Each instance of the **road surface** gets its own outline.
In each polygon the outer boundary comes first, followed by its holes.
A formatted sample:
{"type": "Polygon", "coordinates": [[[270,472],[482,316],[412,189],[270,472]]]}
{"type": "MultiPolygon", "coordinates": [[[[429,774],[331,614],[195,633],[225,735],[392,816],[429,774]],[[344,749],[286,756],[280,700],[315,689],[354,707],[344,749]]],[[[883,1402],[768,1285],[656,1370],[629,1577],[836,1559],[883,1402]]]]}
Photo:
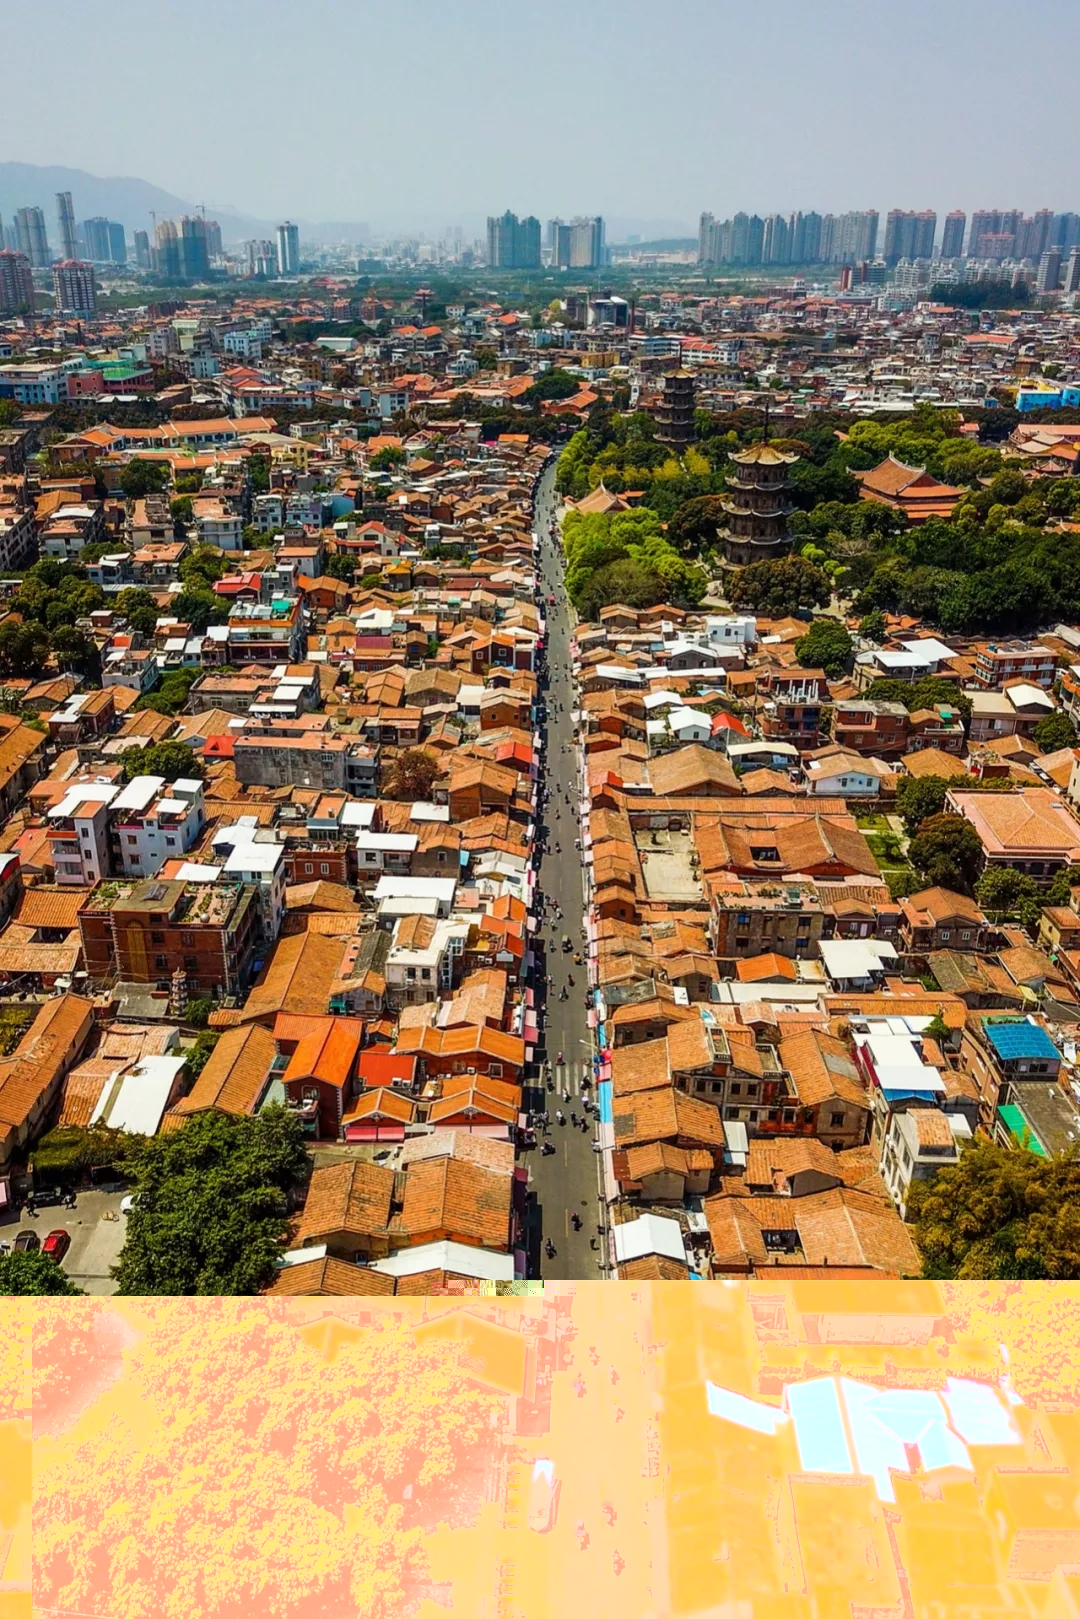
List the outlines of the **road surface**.
{"type": "Polygon", "coordinates": [[[539,891],[562,911],[561,921],[549,910],[538,936],[537,1002],[546,1012],[538,1058],[551,1062],[554,1087],[526,1093],[526,1106],[546,1107],[552,1117],[547,1139],[557,1147],[554,1155],[543,1156],[539,1147],[525,1155],[531,1171],[530,1190],[535,1194],[534,1273],[549,1279],[597,1279],[602,1276],[605,1247],[599,1191],[599,1155],[593,1151],[595,1116],[590,1114],[586,1131],[572,1126],[570,1114],[582,1118],[582,1080],[592,1079],[593,1042],[586,1018],[587,969],[584,956],[582,868],[574,840],[580,837],[579,759],[573,740],[570,644],[574,619],[563,588],[561,552],[548,536],[556,508],[553,465],[541,482],[533,524],[541,539],[539,566],[547,625],[548,687],[540,702],[546,703],[546,721],[541,725],[547,806],[538,819],[542,852],[538,872],[539,891]],[[560,943],[569,934],[574,950],[564,953],[560,943]],[[550,1238],[556,1253],[548,1258],[543,1245],[550,1238]],[[576,1212],[583,1223],[575,1232],[570,1219],[576,1212]],[[567,1117],[564,1126],[556,1122],[557,1108],[567,1117]],[[582,964],[574,963],[575,952],[583,955],[582,964]]]}

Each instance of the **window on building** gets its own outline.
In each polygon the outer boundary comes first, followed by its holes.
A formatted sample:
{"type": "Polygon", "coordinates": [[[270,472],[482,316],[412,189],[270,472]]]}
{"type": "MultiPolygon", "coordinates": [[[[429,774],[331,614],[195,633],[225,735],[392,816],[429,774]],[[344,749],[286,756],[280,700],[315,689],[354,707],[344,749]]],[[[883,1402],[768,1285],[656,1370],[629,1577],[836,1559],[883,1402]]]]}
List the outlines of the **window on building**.
{"type": "Polygon", "coordinates": [[[732,1082],[730,1089],[730,1094],[733,1096],[741,1095],[742,1091],[741,1082],[732,1082]]]}
{"type": "Polygon", "coordinates": [[[782,1122],[787,1123],[793,1123],[795,1119],[795,1110],[790,1108],[786,1108],[782,1110],[782,1122]]]}
{"type": "Polygon", "coordinates": [[[713,1081],[711,1084],[711,1091],[713,1095],[722,1094],[723,1090],[723,1081],[713,1081]]]}
{"type": "Polygon", "coordinates": [[[163,970],[167,968],[167,960],[166,956],[162,954],[157,954],[154,959],[156,969],[163,970]]]}
{"type": "Polygon", "coordinates": [[[313,864],[309,862],[304,864],[304,871],[305,875],[312,875],[314,870],[313,864]]]}
{"type": "Polygon", "coordinates": [[[133,846],[138,844],[138,834],[127,834],[127,843],[133,846]]]}
{"type": "Polygon", "coordinates": [[[842,1127],[845,1121],[845,1115],[843,1111],[834,1111],[830,1113],[830,1126],[834,1128],[842,1127]]]}
{"type": "Polygon", "coordinates": [[[165,942],[163,932],[157,931],[151,931],[151,942],[154,944],[162,944],[165,942]]]}
{"type": "Polygon", "coordinates": [[[490,1077],[502,1078],[503,1068],[501,1063],[490,1062],[488,1066],[488,1072],[490,1077]]]}
{"type": "Polygon", "coordinates": [[[167,846],[171,847],[175,847],[177,842],[176,838],[171,836],[166,836],[166,842],[167,846]]]}
{"type": "Polygon", "coordinates": [[[84,826],[80,828],[80,836],[85,839],[90,839],[90,829],[84,826]]]}

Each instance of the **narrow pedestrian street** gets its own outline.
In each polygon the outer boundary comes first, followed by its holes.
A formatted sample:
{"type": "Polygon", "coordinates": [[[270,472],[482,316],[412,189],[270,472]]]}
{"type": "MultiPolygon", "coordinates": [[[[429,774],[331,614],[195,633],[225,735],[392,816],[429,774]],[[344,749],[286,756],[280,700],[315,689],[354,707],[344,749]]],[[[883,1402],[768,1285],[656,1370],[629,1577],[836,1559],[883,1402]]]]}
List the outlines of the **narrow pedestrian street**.
{"type": "Polygon", "coordinates": [[[564,590],[561,546],[551,534],[557,505],[553,465],[540,481],[533,523],[539,539],[538,576],[547,628],[547,682],[539,697],[542,745],[541,808],[538,813],[539,845],[535,991],[541,1029],[535,1088],[526,1092],[525,1107],[548,1113],[550,1122],[526,1156],[535,1203],[533,1256],[540,1276],[550,1279],[597,1279],[604,1274],[606,1246],[599,1189],[600,1155],[593,1149],[597,1133],[592,1037],[586,1014],[588,972],[583,920],[583,876],[580,849],[581,762],[574,736],[571,652],[574,618],[564,590]]]}

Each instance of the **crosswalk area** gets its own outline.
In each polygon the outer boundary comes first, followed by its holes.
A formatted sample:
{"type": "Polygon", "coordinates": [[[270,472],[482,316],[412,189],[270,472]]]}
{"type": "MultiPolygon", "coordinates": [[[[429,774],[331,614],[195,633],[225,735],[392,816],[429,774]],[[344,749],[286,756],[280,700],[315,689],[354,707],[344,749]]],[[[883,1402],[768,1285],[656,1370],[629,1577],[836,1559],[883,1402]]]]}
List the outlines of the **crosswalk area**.
{"type": "Polygon", "coordinates": [[[587,1059],[553,1064],[552,1069],[556,1093],[568,1092],[571,1097],[591,1096],[595,1094],[591,1061],[587,1059]],[[587,1081],[583,1090],[582,1080],[587,1081]]]}

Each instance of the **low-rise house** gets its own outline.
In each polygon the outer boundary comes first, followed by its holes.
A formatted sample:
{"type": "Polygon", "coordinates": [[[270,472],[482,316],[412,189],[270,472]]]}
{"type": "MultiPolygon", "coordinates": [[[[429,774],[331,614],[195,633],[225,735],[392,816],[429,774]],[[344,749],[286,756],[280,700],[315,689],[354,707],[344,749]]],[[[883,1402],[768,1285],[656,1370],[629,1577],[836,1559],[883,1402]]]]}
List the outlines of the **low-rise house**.
{"type": "Polygon", "coordinates": [[[980,955],[985,948],[988,928],[987,918],[973,899],[940,887],[932,887],[898,900],[901,916],[901,942],[904,952],[925,957],[932,952],[952,949],[980,955]]]}
{"type": "Polygon", "coordinates": [[[950,1116],[933,1106],[892,1112],[881,1146],[881,1174],[902,1219],[907,1219],[907,1209],[912,1183],[932,1181],[942,1168],[953,1167],[958,1163],[963,1140],[970,1140],[970,1134],[960,1114],[950,1116]]]}

